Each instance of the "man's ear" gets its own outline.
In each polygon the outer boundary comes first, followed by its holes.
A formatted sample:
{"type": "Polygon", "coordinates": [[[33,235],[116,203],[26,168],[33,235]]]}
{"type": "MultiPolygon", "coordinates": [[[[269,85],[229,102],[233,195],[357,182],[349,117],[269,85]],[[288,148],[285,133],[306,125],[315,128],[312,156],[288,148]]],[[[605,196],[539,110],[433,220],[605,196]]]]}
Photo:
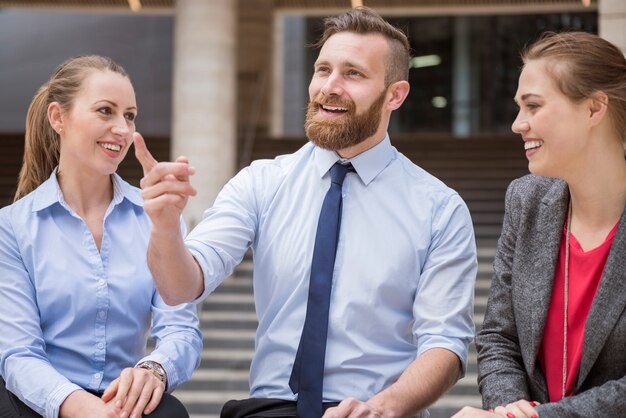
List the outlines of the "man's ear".
{"type": "Polygon", "coordinates": [[[605,92],[597,91],[589,98],[587,106],[589,113],[589,120],[594,126],[599,124],[604,118],[608,110],[608,105],[609,99],[605,92]]]}
{"type": "Polygon", "coordinates": [[[63,128],[63,111],[61,107],[58,102],[53,102],[48,105],[47,114],[48,120],[53,129],[58,133],[62,132],[63,128]]]}
{"type": "Polygon", "coordinates": [[[387,104],[388,109],[392,111],[398,109],[403,103],[408,95],[410,90],[410,86],[408,82],[404,80],[402,80],[391,84],[388,89],[389,95],[388,99],[387,104]]]}

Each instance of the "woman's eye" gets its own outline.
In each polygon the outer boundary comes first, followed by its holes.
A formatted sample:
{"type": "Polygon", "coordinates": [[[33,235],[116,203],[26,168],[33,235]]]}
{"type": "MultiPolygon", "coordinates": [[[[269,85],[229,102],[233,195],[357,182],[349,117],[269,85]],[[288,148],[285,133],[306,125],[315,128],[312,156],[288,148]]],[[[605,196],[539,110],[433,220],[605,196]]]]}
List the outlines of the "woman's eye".
{"type": "Polygon", "coordinates": [[[136,116],[134,113],[130,112],[128,114],[127,112],[125,116],[127,120],[131,121],[131,122],[135,120],[136,116]]]}
{"type": "Polygon", "coordinates": [[[112,114],[112,111],[110,107],[102,107],[97,110],[98,112],[103,114],[104,115],[108,115],[112,114]]]}

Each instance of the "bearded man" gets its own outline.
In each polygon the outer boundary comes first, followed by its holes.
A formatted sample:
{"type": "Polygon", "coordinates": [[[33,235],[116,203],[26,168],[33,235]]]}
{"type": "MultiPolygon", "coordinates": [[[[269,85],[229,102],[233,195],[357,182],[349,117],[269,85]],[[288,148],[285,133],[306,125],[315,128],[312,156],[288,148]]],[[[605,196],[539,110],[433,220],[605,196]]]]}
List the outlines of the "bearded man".
{"type": "Polygon", "coordinates": [[[136,141],[138,157],[143,166],[145,208],[154,223],[148,258],[159,291],[167,303],[204,300],[233,270],[251,246],[253,252],[255,301],[258,323],[255,353],[250,372],[251,398],[227,402],[221,417],[390,417],[429,416],[425,409],[447,391],[464,373],[469,342],[473,336],[472,303],[477,261],[472,225],[468,209],[457,193],[407,159],[392,146],[387,132],[391,113],[401,106],[408,94],[409,43],[405,35],[368,8],[359,8],[327,20],[309,89],[310,98],[305,127],[310,142],[293,154],[255,162],[235,176],[220,193],[213,207],[206,211],[202,222],[183,240],[178,223],[182,208],[194,191],[187,180],[190,173],[184,160],[177,163],[155,163],[139,136],[136,141]]]}

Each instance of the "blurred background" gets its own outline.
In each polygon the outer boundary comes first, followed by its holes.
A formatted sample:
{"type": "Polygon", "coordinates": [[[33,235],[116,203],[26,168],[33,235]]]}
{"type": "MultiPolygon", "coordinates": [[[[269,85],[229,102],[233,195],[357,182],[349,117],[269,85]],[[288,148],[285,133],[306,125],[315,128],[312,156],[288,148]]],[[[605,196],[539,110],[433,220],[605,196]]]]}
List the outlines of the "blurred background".
{"type": "MultiPolygon", "coordinates": [[[[305,143],[303,124],[308,95],[307,89],[317,51],[307,46],[321,34],[321,18],[348,10],[354,3],[343,0],[0,0],[0,207],[11,203],[22,158],[25,115],[32,96],[61,62],[74,55],[97,54],[110,56],[128,70],[135,88],[139,110],[137,126],[157,159],[165,160],[186,154],[198,171],[192,180],[200,194],[189,202],[185,215],[189,227],[197,224],[225,182],[251,160],[294,151],[305,143]]],[[[491,264],[502,219],[504,191],[511,180],[528,172],[521,142],[509,129],[517,110],[513,101],[520,69],[519,51],[545,31],[577,30],[597,33],[626,51],[626,0],[363,0],[364,5],[372,7],[408,34],[413,54],[409,76],[411,91],[406,103],[393,114],[390,129],[391,141],[401,152],[457,190],[467,202],[473,217],[479,252],[479,275],[476,288],[476,324],[480,327],[491,276],[491,264]]],[[[205,346],[201,368],[177,393],[195,418],[216,418],[222,403],[229,399],[247,397],[247,369],[254,346],[255,317],[251,286],[252,262],[249,257],[202,307],[205,346]]],[[[447,417],[464,405],[481,405],[476,385],[475,352],[473,346],[467,376],[430,410],[433,417],[447,417]]],[[[137,185],[142,173],[131,152],[118,171],[124,178],[137,185]]]]}

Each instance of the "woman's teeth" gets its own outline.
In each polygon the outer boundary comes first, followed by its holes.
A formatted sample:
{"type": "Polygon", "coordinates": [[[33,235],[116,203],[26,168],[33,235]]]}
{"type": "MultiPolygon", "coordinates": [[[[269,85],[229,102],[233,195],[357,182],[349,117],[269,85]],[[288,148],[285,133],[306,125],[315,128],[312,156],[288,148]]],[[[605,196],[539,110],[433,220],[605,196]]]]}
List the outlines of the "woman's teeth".
{"type": "Polygon", "coordinates": [[[526,150],[528,150],[540,147],[543,143],[543,141],[539,140],[534,140],[530,141],[526,141],[524,144],[525,151],[526,150]]]}
{"type": "Polygon", "coordinates": [[[119,145],[107,143],[99,143],[100,146],[106,149],[118,152],[121,150],[121,146],[119,145]]]}

